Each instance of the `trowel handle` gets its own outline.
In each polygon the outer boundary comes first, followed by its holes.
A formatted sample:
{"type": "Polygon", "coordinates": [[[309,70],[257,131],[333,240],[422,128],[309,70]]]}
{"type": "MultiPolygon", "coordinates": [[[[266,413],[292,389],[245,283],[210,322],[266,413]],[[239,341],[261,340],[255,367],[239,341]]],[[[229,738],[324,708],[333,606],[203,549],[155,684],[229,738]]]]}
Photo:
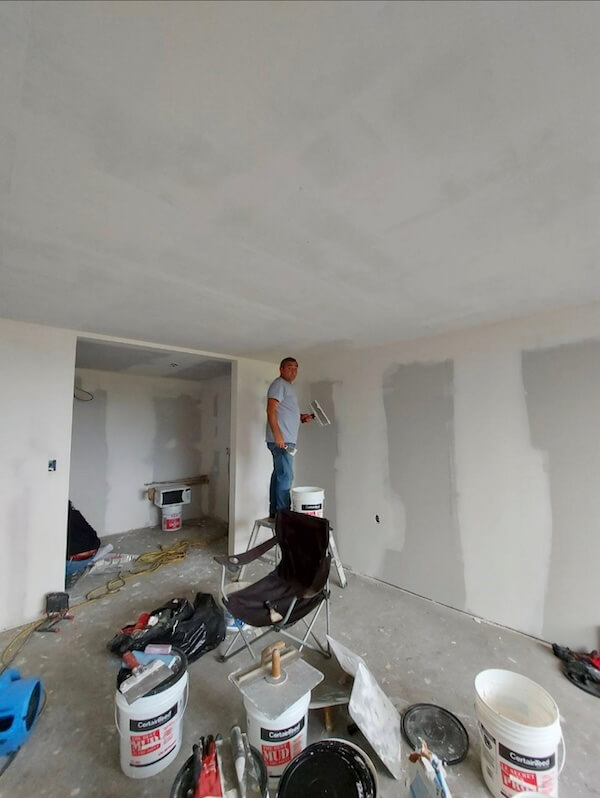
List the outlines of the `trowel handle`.
{"type": "Polygon", "coordinates": [[[140,664],[134,654],[130,651],[125,651],[122,656],[122,661],[125,666],[133,672],[135,670],[140,668],[140,664]]]}
{"type": "Polygon", "coordinates": [[[264,648],[261,655],[261,665],[266,665],[273,657],[274,652],[277,651],[279,658],[280,654],[280,651],[285,648],[285,641],[280,640],[264,648]]]}
{"type": "Polygon", "coordinates": [[[280,651],[277,649],[272,652],[272,663],[271,676],[275,679],[279,679],[281,676],[281,670],[280,651]]]}

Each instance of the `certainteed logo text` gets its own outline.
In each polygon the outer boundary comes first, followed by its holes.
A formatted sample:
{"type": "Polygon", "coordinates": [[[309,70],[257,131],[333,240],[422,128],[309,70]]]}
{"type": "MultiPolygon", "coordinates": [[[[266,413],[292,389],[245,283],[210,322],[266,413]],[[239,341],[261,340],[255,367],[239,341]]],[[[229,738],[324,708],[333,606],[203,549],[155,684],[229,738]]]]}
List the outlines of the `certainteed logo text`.
{"type": "Polygon", "coordinates": [[[282,730],[273,730],[261,728],[261,739],[267,742],[282,742],[294,738],[304,727],[306,718],[302,717],[301,720],[292,726],[282,730]]]}
{"type": "Polygon", "coordinates": [[[130,719],[130,731],[135,732],[141,732],[155,729],[163,725],[172,719],[177,713],[178,707],[177,703],[166,711],[157,716],[147,719],[130,719]]]}

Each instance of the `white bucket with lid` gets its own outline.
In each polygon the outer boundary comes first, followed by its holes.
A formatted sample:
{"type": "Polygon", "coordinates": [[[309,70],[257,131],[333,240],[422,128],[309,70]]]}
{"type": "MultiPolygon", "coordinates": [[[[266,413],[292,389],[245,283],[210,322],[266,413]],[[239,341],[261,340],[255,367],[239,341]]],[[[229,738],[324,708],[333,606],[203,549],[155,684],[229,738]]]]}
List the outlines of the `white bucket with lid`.
{"type": "Polygon", "coordinates": [[[558,777],[564,764],[565,752],[558,707],[548,692],[532,680],[518,673],[501,669],[489,669],[479,673],[475,680],[475,708],[480,730],[482,775],[489,790],[497,798],[510,798],[516,795],[530,794],[558,798],[558,777]],[[562,763],[558,766],[558,750],[561,740],[563,744],[562,763]]]}
{"type": "Polygon", "coordinates": [[[115,724],[120,736],[120,761],[123,772],[131,778],[140,779],[154,775],[168,766],[176,757],[181,747],[183,718],[188,696],[188,672],[184,661],[179,672],[155,689],[151,693],[128,704],[122,693],[117,689],[115,696],[115,724]]]}
{"type": "Polygon", "coordinates": [[[176,531],[182,528],[182,504],[178,504],[176,505],[167,505],[162,508],[162,531],[176,531]]]}
{"type": "Polygon", "coordinates": [[[307,742],[308,718],[308,712],[311,695],[310,690],[283,713],[273,720],[258,710],[254,704],[245,698],[244,703],[247,714],[247,728],[248,742],[262,754],[267,768],[270,779],[279,779],[285,768],[306,746],[307,742]]]}
{"type": "Polygon", "coordinates": [[[312,486],[298,487],[292,488],[292,510],[314,516],[323,517],[324,513],[324,489],[312,486]]]}

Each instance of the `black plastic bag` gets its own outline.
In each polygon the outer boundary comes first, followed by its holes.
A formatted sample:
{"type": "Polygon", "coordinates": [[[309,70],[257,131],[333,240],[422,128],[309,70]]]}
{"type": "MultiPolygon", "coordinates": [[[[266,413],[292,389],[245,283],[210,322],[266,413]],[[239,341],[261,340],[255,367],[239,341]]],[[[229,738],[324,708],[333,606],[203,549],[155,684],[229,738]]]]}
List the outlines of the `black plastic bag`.
{"type": "Polygon", "coordinates": [[[194,602],[194,613],[190,618],[178,621],[172,631],[169,642],[184,652],[189,662],[193,662],[205,653],[214,649],[225,639],[226,629],[223,611],[217,604],[211,594],[205,593],[197,593],[194,602]]]}
{"type": "Polygon", "coordinates": [[[121,656],[127,650],[143,650],[148,643],[172,644],[184,653],[189,663],[193,662],[205,653],[215,648],[224,640],[226,632],[223,612],[210,593],[197,593],[193,605],[186,599],[180,598],[173,599],[150,613],[150,617],[143,628],[135,628],[136,625],[124,627],[107,645],[112,652],[121,656]]]}

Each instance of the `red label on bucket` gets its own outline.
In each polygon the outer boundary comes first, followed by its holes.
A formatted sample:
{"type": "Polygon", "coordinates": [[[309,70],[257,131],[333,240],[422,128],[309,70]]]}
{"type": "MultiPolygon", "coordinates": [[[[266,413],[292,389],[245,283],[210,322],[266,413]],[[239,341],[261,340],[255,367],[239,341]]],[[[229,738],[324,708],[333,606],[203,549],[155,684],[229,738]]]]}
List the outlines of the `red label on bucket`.
{"type": "Polygon", "coordinates": [[[135,767],[143,767],[151,765],[168,755],[176,744],[175,725],[175,720],[168,723],[163,727],[144,734],[130,734],[130,753],[131,755],[130,766],[135,767]]]}
{"type": "Polygon", "coordinates": [[[279,767],[285,765],[291,761],[291,747],[289,742],[277,745],[262,746],[262,754],[267,768],[279,767]]]}
{"type": "Polygon", "coordinates": [[[534,791],[537,787],[537,774],[529,771],[522,771],[507,765],[501,761],[500,766],[503,786],[516,792],[523,792],[531,787],[534,791]]]}
{"type": "Polygon", "coordinates": [[[298,739],[275,745],[262,745],[262,754],[266,765],[268,769],[279,768],[286,765],[302,751],[302,741],[299,737],[298,739]]]}
{"type": "Polygon", "coordinates": [[[169,710],[151,718],[130,720],[130,766],[135,767],[143,767],[153,764],[161,759],[171,751],[176,743],[175,727],[178,710],[178,705],[174,704],[169,710]]]}
{"type": "Polygon", "coordinates": [[[166,530],[178,530],[181,526],[181,518],[165,519],[164,525],[166,530]]]}

